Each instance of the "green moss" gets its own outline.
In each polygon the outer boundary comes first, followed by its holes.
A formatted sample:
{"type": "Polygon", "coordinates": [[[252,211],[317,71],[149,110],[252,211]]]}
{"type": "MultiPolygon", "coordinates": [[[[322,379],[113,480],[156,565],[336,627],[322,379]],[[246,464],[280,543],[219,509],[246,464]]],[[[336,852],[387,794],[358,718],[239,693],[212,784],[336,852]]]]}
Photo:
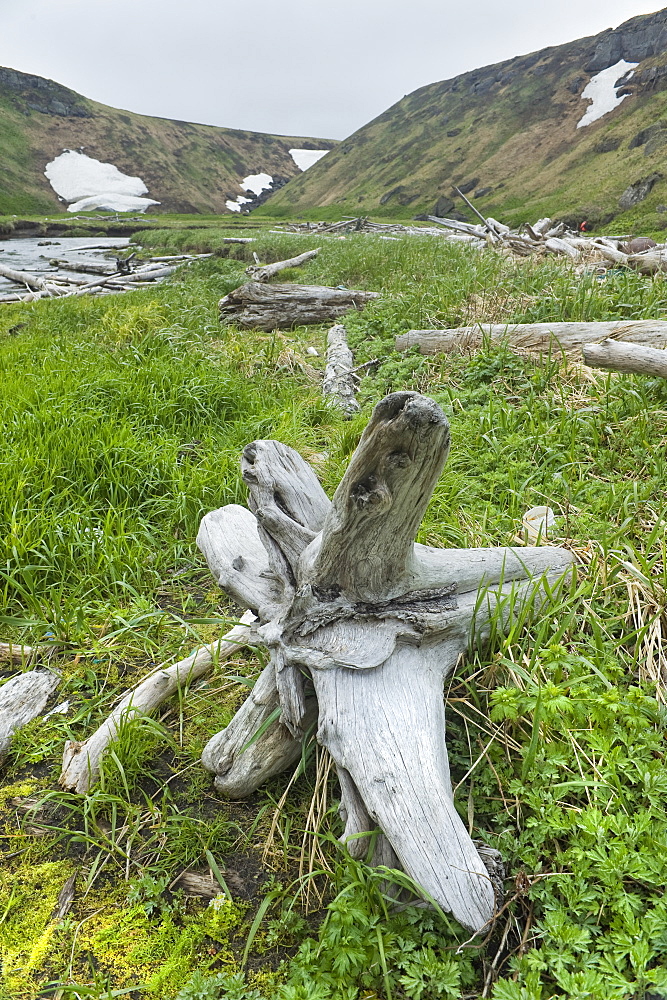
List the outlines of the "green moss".
{"type": "Polygon", "coordinates": [[[51,861],[33,865],[24,865],[14,870],[6,869],[0,873],[0,957],[4,987],[11,996],[32,996],[36,988],[36,978],[47,962],[51,963],[65,934],[62,924],[52,919],[59,892],[74,869],[71,861],[51,861]]]}

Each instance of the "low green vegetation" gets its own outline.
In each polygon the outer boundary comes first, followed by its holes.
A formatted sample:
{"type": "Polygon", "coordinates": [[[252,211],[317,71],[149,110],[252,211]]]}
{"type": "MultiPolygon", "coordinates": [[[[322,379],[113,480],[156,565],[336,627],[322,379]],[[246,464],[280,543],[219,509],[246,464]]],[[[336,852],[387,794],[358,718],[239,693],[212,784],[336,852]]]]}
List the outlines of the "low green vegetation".
{"type": "Polygon", "coordinates": [[[665,684],[665,458],[667,387],[660,379],[607,376],[554,357],[537,360],[491,344],[475,356],[425,357],[395,353],[394,336],[409,329],[492,321],[631,319],[667,316],[665,279],[617,271],[577,274],[563,261],[514,261],[428,238],[312,237],[254,231],[251,249],[267,262],[322,245],[320,256],[293,274],[295,280],[377,290],[383,298],[346,320],[357,361],[378,360],[361,384],[362,414],[348,423],[321,402],[325,327],[263,334],[218,325],[216,300],[243,281],[250,251],[211,228],[197,232],[165,229],[140,235],[146,247],[215,253],[152,291],[1,307],[0,326],[3,437],[0,443],[0,638],[55,645],[62,682],[56,699],[70,709],[33,722],[16,736],[0,777],[0,1000],[154,997],[160,1000],[425,1000],[490,997],[500,1000],[627,1000],[667,995],[667,798],[665,684]],[[255,437],[278,437],[312,461],[326,489],[333,492],[374,404],[388,392],[408,387],[433,395],[451,418],[453,449],[419,534],[421,542],[457,546],[513,544],[525,510],[546,503],[558,514],[558,535],[579,556],[580,577],[548,616],[500,635],[458,670],[448,694],[448,741],[456,803],[473,835],[500,849],[507,865],[506,902],[487,938],[473,939],[446,915],[394,902],[385,876],[350,858],[338,844],[337,785],[326,757],[310,743],[285,799],[286,774],[243,803],[220,801],[198,761],[205,741],[228,722],[261,668],[260,656],[247,651],[165,706],[156,718],[128,722],[105,761],[101,781],[85,799],[59,790],[57,780],[65,741],[85,739],[108,714],[119,694],[157,663],[173,660],[225,630],[239,612],[215,586],[193,543],[202,514],[225,503],[246,501],[238,464],[241,447],[255,437]],[[59,917],[58,894],[76,874],[72,908],[59,917]],[[194,896],[185,874],[210,880],[209,894],[194,896]]]}

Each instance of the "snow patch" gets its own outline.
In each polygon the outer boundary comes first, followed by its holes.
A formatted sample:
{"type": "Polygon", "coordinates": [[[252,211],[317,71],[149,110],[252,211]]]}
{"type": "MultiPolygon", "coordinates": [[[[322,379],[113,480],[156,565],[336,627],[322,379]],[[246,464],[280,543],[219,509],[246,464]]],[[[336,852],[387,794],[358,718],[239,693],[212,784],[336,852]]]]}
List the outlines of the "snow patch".
{"type": "Polygon", "coordinates": [[[273,181],[273,177],[266,173],[260,173],[253,175],[249,175],[240,182],[240,186],[243,190],[252,192],[256,197],[264,190],[271,188],[273,181]]]}
{"type": "MultiPolygon", "coordinates": [[[[628,94],[617,96],[616,81],[635,68],[639,63],[632,63],[622,60],[593,76],[581,94],[582,99],[591,100],[590,104],[582,118],[577,124],[577,128],[584,127],[599,119],[619,105],[628,94]]],[[[628,80],[634,74],[629,73],[628,80]]]]}
{"type": "MultiPolygon", "coordinates": [[[[260,195],[264,190],[271,189],[273,182],[273,177],[265,172],[246,176],[239,184],[243,191],[249,192],[256,197],[260,195]]],[[[236,199],[230,199],[225,202],[227,209],[234,212],[240,212],[243,205],[254,201],[253,197],[248,198],[240,194],[236,199]]]]}
{"type": "Polygon", "coordinates": [[[313,165],[326,154],[330,150],[317,150],[293,148],[289,152],[297,167],[303,172],[313,165]]]}
{"type": "Polygon", "coordinates": [[[251,202],[252,200],[243,196],[239,196],[235,201],[231,200],[226,200],[225,204],[228,210],[235,212],[240,212],[243,204],[251,202]]]}
{"type": "Polygon", "coordinates": [[[66,150],[48,164],[44,172],[56,193],[64,200],[71,203],[68,207],[69,212],[85,211],[99,208],[112,211],[144,211],[151,205],[158,205],[158,201],[143,197],[148,189],[141,178],[123,174],[115,165],[97,160],[79,152],[66,150]]]}

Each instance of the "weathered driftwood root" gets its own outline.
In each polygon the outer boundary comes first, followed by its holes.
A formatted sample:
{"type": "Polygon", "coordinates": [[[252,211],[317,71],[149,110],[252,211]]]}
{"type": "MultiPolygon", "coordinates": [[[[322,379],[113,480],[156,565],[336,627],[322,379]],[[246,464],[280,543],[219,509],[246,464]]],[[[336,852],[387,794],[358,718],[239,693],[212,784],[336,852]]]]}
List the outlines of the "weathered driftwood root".
{"type": "Polygon", "coordinates": [[[318,324],[333,320],[354,309],[360,310],[370,301],[378,297],[378,293],[373,292],[294,284],[282,284],[268,285],[254,280],[228,293],[219,303],[220,320],[248,329],[259,329],[267,331],[299,325],[318,324]]]}
{"type": "Polygon", "coordinates": [[[218,640],[198,650],[190,656],[168,667],[155,670],[123,696],[119,704],[101,726],[83,743],[71,741],[66,744],[63,755],[63,766],[59,781],[64,788],[82,794],[86,794],[99,778],[100,762],[110,743],[116,738],[123,723],[135,716],[150,714],[181,687],[191,683],[206,673],[217,663],[230,658],[242,647],[253,641],[253,629],[249,627],[255,619],[251,612],[247,612],[240,620],[242,624],[237,625],[218,640]]]}
{"type": "Polygon", "coordinates": [[[564,351],[578,353],[584,344],[597,342],[605,338],[641,345],[659,347],[667,347],[667,321],[647,320],[579,323],[562,322],[527,324],[480,324],[476,326],[439,330],[412,330],[396,338],[396,349],[403,352],[416,345],[422,354],[428,355],[473,350],[481,347],[485,339],[506,343],[519,349],[541,353],[564,351]]]}
{"type": "MultiPolygon", "coordinates": [[[[260,566],[256,536],[266,548],[266,561],[257,581],[258,639],[269,648],[271,659],[256,687],[229,727],[211,740],[204,754],[204,765],[218,775],[217,786],[238,796],[251,794],[263,778],[294,762],[315,709],[303,675],[310,675],[317,699],[318,739],[332,754],[340,776],[346,843],[357,857],[365,852],[370,831],[380,829],[375,858],[399,865],[421,885],[423,892],[471,929],[479,930],[493,918],[495,901],[492,877],[454,808],[445,741],[443,683],[464,652],[488,633],[491,621],[503,622],[532,601],[540,605],[551,597],[551,587],[572,567],[571,553],[546,546],[511,549],[442,550],[414,544],[414,537],[448,452],[449,427],[436,402],[409,392],[390,395],[377,406],[331,504],[299,454],[274,442],[256,442],[244,451],[243,468],[258,526],[251,558],[260,566]],[[283,577],[277,608],[260,599],[267,580],[274,584],[283,577]]],[[[224,507],[212,521],[228,529],[216,544],[216,530],[202,532],[207,557],[219,580],[235,580],[232,560],[251,534],[248,521],[224,507]],[[227,537],[236,522],[241,527],[237,541],[227,537]]],[[[245,577],[237,592],[247,595],[251,584],[245,577]]]]}
{"type": "Polygon", "coordinates": [[[252,281],[261,282],[268,282],[272,277],[286,269],[293,268],[300,266],[315,258],[318,254],[321,248],[317,248],[305,252],[295,257],[265,265],[252,265],[246,268],[246,273],[252,281]]]}
{"type": "Polygon", "coordinates": [[[10,678],[0,689],[0,762],[4,759],[15,731],[41,715],[49,699],[60,683],[59,675],[46,670],[33,670],[10,678]]]}
{"type": "Polygon", "coordinates": [[[360,408],[355,398],[358,385],[358,377],[353,370],[354,366],[352,352],[348,346],[346,328],[342,325],[336,324],[328,331],[325,369],[322,390],[325,399],[349,416],[358,412],[360,408]]]}
{"type": "Polygon", "coordinates": [[[643,346],[635,344],[619,342],[612,339],[608,339],[599,344],[583,345],[582,350],[584,363],[591,367],[620,372],[652,375],[667,378],[667,351],[643,346]]]}
{"type": "MultiPolygon", "coordinates": [[[[277,716],[279,701],[275,667],[272,661],[261,673],[249,696],[228,727],[210,740],[203,751],[202,762],[205,768],[215,774],[215,787],[232,800],[245,798],[266,781],[297,762],[302,752],[302,741],[295,738],[277,716]],[[259,730],[262,738],[253,740],[259,730]]],[[[309,728],[317,721],[317,704],[315,696],[305,698],[304,727],[309,728]]]]}

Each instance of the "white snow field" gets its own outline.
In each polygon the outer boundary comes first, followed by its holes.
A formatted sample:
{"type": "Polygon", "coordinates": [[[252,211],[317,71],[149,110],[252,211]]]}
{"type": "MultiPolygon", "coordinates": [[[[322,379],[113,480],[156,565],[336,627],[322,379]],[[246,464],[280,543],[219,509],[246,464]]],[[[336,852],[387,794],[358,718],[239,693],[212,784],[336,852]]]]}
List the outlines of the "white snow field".
{"type": "Polygon", "coordinates": [[[236,212],[240,212],[243,204],[248,203],[253,200],[242,196],[238,196],[238,197],[235,201],[231,200],[226,200],[225,204],[227,208],[231,211],[236,212]]]}
{"type": "MultiPolygon", "coordinates": [[[[246,176],[240,183],[240,187],[246,192],[250,192],[256,196],[266,189],[271,188],[273,181],[273,177],[266,173],[260,173],[246,176]]],[[[254,199],[240,195],[234,200],[227,200],[225,203],[227,208],[231,211],[240,213],[242,205],[250,202],[254,199]]]]}
{"type": "Polygon", "coordinates": [[[619,105],[628,95],[617,96],[615,83],[630,70],[634,70],[638,63],[632,63],[622,60],[593,76],[581,94],[582,99],[590,100],[591,102],[584,115],[577,124],[577,128],[584,127],[599,119],[619,105]]]}
{"type": "Polygon", "coordinates": [[[149,206],[161,203],[144,197],[148,189],[141,178],[123,174],[115,165],[99,161],[80,152],[66,150],[48,164],[44,172],[56,193],[68,203],[68,212],[89,211],[95,209],[101,209],[119,212],[134,211],[144,212],[149,206]]]}
{"type": "Polygon", "coordinates": [[[240,182],[240,186],[243,190],[252,192],[255,195],[259,195],[262,191],[271,187],[273,183],[273,177],[266,173],[257,173],[259,174],[249,175],[240,182]]]}
{"type": "Polygon", "coordinates": [[[293,148],[288,150],[298,168],[303,172],[313,165],[326,154],[330,150],[318,150],[293,148]]]}

